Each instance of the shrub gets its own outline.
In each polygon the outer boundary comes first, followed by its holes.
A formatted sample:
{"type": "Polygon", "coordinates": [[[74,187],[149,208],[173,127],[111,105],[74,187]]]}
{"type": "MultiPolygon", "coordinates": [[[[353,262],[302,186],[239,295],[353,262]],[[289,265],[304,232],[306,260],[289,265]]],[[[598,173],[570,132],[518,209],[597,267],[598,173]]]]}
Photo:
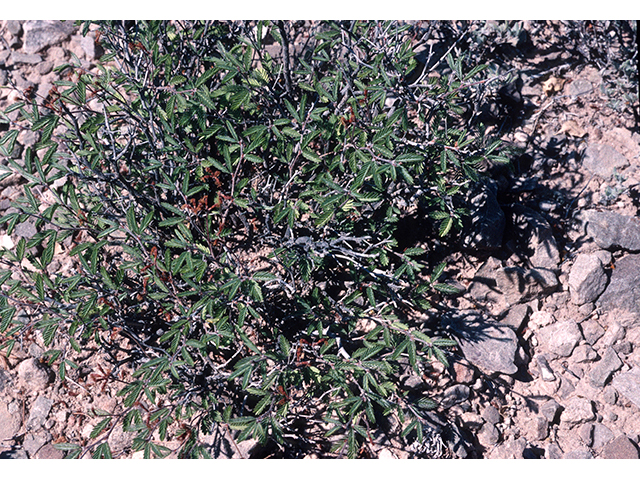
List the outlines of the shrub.
{"type": "MultiPolygon", "coordinates": [[[[305,431],[322,428],[337,453],[354,458],[383,416],[396,415],[407,434],[422,439],[424,412],[436,405],[426,392],[410,393],[398,381],[410,369],[420,376],[434,359],[446,364],[446,349],[456,345],[419,314],[437,307],[438,295],[457,292],[441,278],[446,265],[429,256],[433,245],[460,227],[466,189],[486,163],[507,161],[497,154],[498,143],[465,126],[463,107],[467,86],[487,80],[480,66],[464,73],[462,60],[448,53],[443,76],[422,71],[411,47],[412,26],[396,22],[321,23],[303,47],[286,49],[284,55],[271,55],[264,42],[268,34],[287,48],[291,40],[291,24],[263,22],[99,22],[99,41],[106,52],[94,72],[84,69],[78,60],[58,68],[67,78],[57,83],[46,99],[26,99],[8,108],[3,117],[12,125],[0,141],[4,155],[12,153],[21,127],[39,132],[39,141],[18,159],[8,158],[2,178],[17,173],[24,179],[24,195],[1,220],[10,234],[19,222],[34,221],[39,232],[30,239],[20,238],[14,249],[2,251],[0,314],[5,349],[10,351],[22,333],[34,328],[42,332],[48,360],[64,381],[69,368],[77,368],[68,346],[79,352],[92,339],[107,352],[126,346],[135,378],[119,391],[125,409],[120,414],[106,412],[92,433],[95,442],[88,446],[62,444],[68,456],[111,457],[107,436],[116,423],[137,434],[133,447],[149,456],[165,456],[169,451],[152,440],[153,433],[182,440],[179,456],[208,456],[197,437],[223,425],[239,432],[236,439],[274,440],[283,447],[305,442],[305,431]],[[63,255],[74,260],[70,269],[60,269],[63,255]]],[[[86,35],[91,23],[81,24],[86,35]]]]}

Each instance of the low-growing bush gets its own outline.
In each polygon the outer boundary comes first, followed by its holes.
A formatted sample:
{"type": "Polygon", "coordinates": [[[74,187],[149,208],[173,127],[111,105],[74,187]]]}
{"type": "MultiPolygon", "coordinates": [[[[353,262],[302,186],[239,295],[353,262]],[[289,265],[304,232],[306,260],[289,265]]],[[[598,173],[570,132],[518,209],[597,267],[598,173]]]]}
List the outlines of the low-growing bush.
{"type": "MultiPolygon", "coordinates": [[[[441,278],[446,265],[430,255],[434,243],[458,230],[465,212],[464,193],[484,165],[507,160],[498,154],[499,143],[464,125],[466,88],[488,80],[480,66],[466,72],[454,49],[427,70],[414,57],[411,25],[397,22],[328,22],[312,26],[304,43],[293,44],[293,23],[260,22],[97,22],[104,57],[92,71],[75,60],[57,69],[64,76],[44,98],[26,98],[3,112],[10,127],[0,141],[5,160],[2,178],[18,173],[24,180],[24,195],[1,220],[10,235],[18,223],[33,221],[39,233],[1,252],[0,333],[9,352],[23,333],[36,328],[49,348],[45,356],[63,381],[75,364],[71,354],[93,340],[106,352],[126,348],[134,379],[120,390],[124,411],[103,413],[88,445],[61,444],[69,456],[111,457],[107,437],[116,424],[137,434],[132,448],[151,457],[170,453],[152,438],[182,440],[179,457],[208,456],[197,437],[224,426],[237,431],[237,442],[251,437],[287,446],[304,444],[313,428],[326,434],[335,453],[354,458],[384,416],[395,415],[407,434],[421,440],[424,412],[436,405],[427,392],[410,392],[398,379],[411,370],[420,376],[433,360],[447,364],[447,349],[456,345],[420,314],[437,307],[438,295],[457,292],[441,278]],[[19,131],[26,128],[39,133],[38,143],[11,159],[19,131]]],[[[80,24],[85,35],[93,24],[80,24]]]]}

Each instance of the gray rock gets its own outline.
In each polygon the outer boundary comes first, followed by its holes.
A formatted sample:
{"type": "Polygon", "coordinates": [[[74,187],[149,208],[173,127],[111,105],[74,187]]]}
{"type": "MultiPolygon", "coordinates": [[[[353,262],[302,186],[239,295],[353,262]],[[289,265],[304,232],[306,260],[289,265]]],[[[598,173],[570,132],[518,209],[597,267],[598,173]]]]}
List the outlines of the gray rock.
{"type": "Polygon", "coordinates": [[[482,416],[485,421],[490,424],[496,424],[500,422],[501,417],[499,411],[492,405],[487,405],[483,412],[482,416]]]}
{"type": "Polygon", "coordinates": [[[589,383],[594,387],[599,388],[603,388],[614,372],[622,367],[623,363],[613,349],[609,347],[604,354],[601,360],[595,364],[589,373],[588,376],[589,383]]]}
{"type": "Polygon", "coordinates": [[[42,56],[35,54],[29,54],[15,51],[11,53],[10,62],[13,64],[25,64],[36,65],[42,62],[42,56]]]}
{"type": "Polygon", "coordinates": [[[26,434],[23,443],[23,447],[27,452],[31,458],[35,458],[34,457],[40,448],[44,446],[48,442],[52,439],[51,433],[44,431],[35,434],[31,433],[26,434]]]}
{"type": "Polygon", "coordinates": [[[504,267],[500,261],[491,257],[477,270],[469,290],[470,295],[476,300],[491,302],[503,308],[509,307],[535,297],[552,293],[558,286],[557,278],[552,271],[539,268],[527,270],[520,267],[504,267]]]}
{"type": "Polygon", "coordinates": [[[560,357],[567,357],[571,355],[574,349],[583,337],[577,323],[571,320],[564,320],[542,328],[536,334],[539,344],[543,344],[555,358],[560,357]]]}
{"type": "Polygon", "coordinates": [[[27,428],[32,430],[36,430],[44,424],[53,404],[52,400],[43,396],[39,396],[34,402],[31,408],[28,419],[26,424],[27,428]]]}
{"type": "Polygon", "coordinates": [[[26,239],[30,239],[37,234],[37,230],[34,223],[29,221],[25,221],[16,225],[14,232],[16,236],[25,238],[26,239]]]}
{"type": "Polygon", "coordinates": [[[36,453],[35,458],[40,459],[64,459],[64,452],[50,443],[45,445],[36,453]]]}
{"type": "Polygon", "coordinates": [[[583,95],[592,91],[593,87],[592,83],[585,79],[577,78],[570,83],[565,86],[564,91],[566,95],[573,96],[583,95]]]}
{"type": "Polygon", "coordinates": [[[466,400],[469,398],[470,388],[466,385],[454,385],[447,388],[443,393],[443,397],[440,403],[443,408],[449,408],[466,400]]]}
{"type": "Polygon", "coordinates": [[[488,316],[476,311],[469,310],[465,311],[452,312],[442,316],[443,325],[450,328],[458,341],[465,357],[471,364],[491,372],[498,372],[508,374],[513,374],[517,372],[517,368],[514,362],[516,350],[518,346],[517,337],[511,328],[489,320],[488,316]]]}
{"type": "Polygon", "coordinates": [[[33,391],[39,391],[46,388],[51,379],[51,374],[48,368],[32,358],[30,358],[23,361],[18,365],[17,370],[19,379],[33,391]]]}
{"type": "Polygon", "coordinates": [[[548,459],[562,459],[563,457],[563,453],[559,446],[555,443],[551,443],[546,446],[545,453],[545,458],[548,459]]]}
{"type": "MultiPolygon", "coordinates": [[[[596,303],[601,308],[605,311],[618,315],[616,312],[630,312],[632,315],[621,315],[620,323],[625,318],[624,326],[632,326],[636,324],[640,313],[640,254],[630,254],[623,257],[616,262],[616,268],[613,270],[609,284],[596,303]]],[[[640,243],[640,231],[638,231],[638,240],[640,243]]]]}
{"type": "Polygon", "coordinates": [[[540,407],[540,412],[549,423],[555,423],[557,419],[559,413],[562,407],[555,399],[551,399],[546,402],[540,407]]]}
{"type": "Polygon", "coordinates": [[[593,439],[592,432],[593,434],[593,423],[585,423],[580,426],[577,430],[580,440],[587,446],[591,446],[593,439]]]}
{"type": "Polygon", "coordinates": [[[463,234],[463,247],[475,250],[493,250],[501,248],[505,222],[505,216],[497,200],[497,184],[493,181],[477,183],[470,192],[467,204],[470,210],[470,215],[466,218],[464,227],[466,234],[463,234]]]}
{"type": "Polygon", "coordinates": [[[586,341],[589,345],[594,345],[605,333],[604,329],[597,321],[593,319],[589,319],[581,323],[580,326],[584,337],[586,341]]]}
{"type": "Polygon", "coordinates": [[[492,459],[524,459],[524,452],[527,446],[527,442],[524,438],[520,437],[516,439],[509,440],[495,447],[490,453],[488,457],[492,459]]]}
{"type": "Polygon", "coordinates": [[[533,268],[541,268],[551,270],[555,270],[558,266],[560,259],[559,251],[549,223],[544,217],[535,211],[519,204],[512,204],[507,210],[511,217],[518,244],[527,254],[528,260],[533,268]]]}
{"type": "Polygon", "coordinates": [[[482,446],[487,447],[491,447],[497,444],[500,438],[500,433],[497,428],[493,424],[489,423],[485,423],[481,428],[477,434],[478,441],[482,446]]]}
{"type": "Polygon", "coordinates": [[[599,340],[596,346],[599,348],[607,348],[613,346],[617,342],[623,339],[625,335],[625,328],[616,321],[612,321],[608,326],[608,328],[603,336],[599,340]]]}
{"type": "Polygon", "coordinates": [[[609,385],[603,390],[602,395],[602,401],[608,404],[613,405],[616,403],[617,399],[617,394],[616,390],[613,386],[609,385]]]}
{"type": "Polygon", "coordinates": [[[568,283],[571,295],[571,299],[574,304],[579,305],[595,301],[605,289],[607,284],[607,277],[600,259],[598,255],[583,254],[579,254],[576,259],[570,271],[568,283]]]}
{"type": "Polygon", "coordinates": [[[14,412],[10,411],[9,406],[3,402],[0,402],[0,442],[12,439],[17,434],[20,429],[21,423],[21,417],[14,412]]]}
{"type": "Polygon", "coordinates": [[[557,374],[560,379],[560,384],[557,394],[563,399],[567,399],[575,390],[575,385],[565,375],[557,374]]]}
{"type": "Polygon", "coordinates": [[[619,170],[629,165],[628,160],[612,146],[605,144],[590,144],[585,150],[582,166],[592,173],[602,178],[607,179],[613,175],[615,170],[619,170]]]}
{"type": "Polygon", "coordinates": [[[597,451],[599,450],[612,440],[614,439],[614,435],[609,428],[602,424],[596,423],[593,428],[592,438],[593,436],[592,448],[597,451]]]}
{"type": "Polygon", "coordinates": [[[544,382],[552,382],[556,380],[554,373],[547,360],[545,356],[540,354],[538,354],[535,356],[541,376],[544,382]]]}
{"type": "Polygon", "coordinates": [[[523,428],[523,433],[526,438],[531,441],[540,441],[545,439],[548,435],[548,431],[549,423],[547,419],[543,416],[536,415],[525,422],[523,428]]]}
{"type": "Polygon", "coordinates": [[[634,367],[634,368],[626,372],[621,373],[615,376],[610,384],[616,389],[616,391],[620,394],[640,408],[640,367],[634,367]]]}
{"type": "Polygon", "coordinates": [[[610,459],[639,459],[637,447],[625,436],[623,435],[616,438],[605,446],[602,451],[601,458],[610,459]]]}
{"type": "Polygon", "coordinates": [[[578,449],[580,450],[576,450],[568,452],[563,456],[563,459],[591,459],[594,457],[588,449],[578,449]]]}
{"type": "Polygon", "coordinates": [[[11,377],[8,373],[8,372],[0,368],[0,393],[2,393],[5,389],[9,388],[12,382],[11,377]]]}
{"type": "Polygon", "coordinates": [[[565,405],[565,408],[561,414],[560,419],[561,423],[570,427],[596,419],[593,407],[592,402],[586,398],[574,397],[569,400],[565,405]]]}
{"type": "Polygon", "coordinates": [[[587,210],[582,215],[582,221],[585,226],[586,232],[600,248],[609,249],[620,248],[631,252],[640,251],[640,219],[635,217],[622,215],[614,212],[605,211],[601,212],[593,210],[587,210]]]}
{"type": "Polygon", "coordinates": [[[527,304],[519,304],[515,305],[509,309],[507,315],[499,323],[507,325],[513,328],[518,334],[522,331],[531,312],[531,307],[527,304]]]}
{"type": "Polygon", "coordinates": [[[598,357],[597,353],[590,345],[586,344],[582,344],[577,346],[574,350],[571,356],[571,360],[577,363],[587,363],[595,361],[598,357]]]}
{"type": "Polygon", "coordinates": [[[8,20],[6,23],[6,28],[11,34],[15,36],[19,36],[21,34],[22,30],[22,25],[20,21],[14,20],[8,20]]]}
{"type": "Polygon", "coordinates": [[[24,32],[23,39],[23,51],[29,54],[33,54],[38,52],[48,46],[57,44],[67,39],[76,29],[73,22],[67,21],[66,22],[45,20],[45,21],[36,20],[34,21],[27,21],[23,23],[23,28],[24,32]]]}

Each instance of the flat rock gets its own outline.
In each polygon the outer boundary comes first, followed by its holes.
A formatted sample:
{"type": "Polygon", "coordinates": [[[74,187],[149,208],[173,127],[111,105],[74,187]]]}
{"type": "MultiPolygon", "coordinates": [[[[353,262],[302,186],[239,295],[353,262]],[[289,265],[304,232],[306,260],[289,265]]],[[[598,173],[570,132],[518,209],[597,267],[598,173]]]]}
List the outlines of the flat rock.
{"type": "Polygon", "coordinates": [[[29,417],[26,424],[29,429],[36,430],[44,424],[53,404],[53,400],[50,399],[43,396],[39,396],[34,402],[30,410],[29,417]]]}
{"type": "Polygon", "coordinates": [[[19,431],[21,424],[20,415],[16,415],[15,412],[9,411],[8,405],[3,402],[0,402],[0,442],[12,439],[19,431]]]}
{"type": "Polygon", "coordinates": [[[485,423],[478,432],[477,435],[478,442],[485,447],[491,447],[497,444],[500,438],[500,434],[497,428],[493,424],[489,423],[485,423]]]}
{"type": "Polygon", "coordinates": [[[36,65],[42,62],[42,56],[35,54],[31,54],[13,51],[15,52],[11,52],[10,63],[15,64],[23,64],[36,65]]]}
{"type": "Polygon", "coordinates": [[[568,284],[571,295],[571,300],[574,304],[579,305],[595,301],[605,289],[607,284],[608,279],[599,256],[592,254],[578,254],[569,274],[568,284]]]}
{"type": "MultiPolygon", "coordinates": [[[[623,257],[616,262],[609,284],[596,303],[600,307],[605,311],[612,312],[616,310],[629,312],[633,314],[628,319],[624,326],[633,326],[640,315],[640,254],[630,254],[623,257]]],[[[638,240],[640,243],[640,230],[638,240]]]]}
{"type": "Polygon", "coordinates": [[[61,450],[56,448],[53,444],[50,443],[45,445],[36,453],[35,458],[40,459],[64,459],[64,452],[61,450]]]}
{"type": "Polygon", "coordinates": [[[587,233],[601,249],[611,249],[620,248],[631,252],[640,251],[640,219],[630,216],[623,215],[613,212],[605,211],[601,212],[593,210],[588,210],[583,213],[581,217],[587,233]]]}
{"type": "Polygon", "coordinates": [[[532,267],[553,270],[557,269],[560,259],[559,251],[549,223],[542,215],[531,209],[519,204],[511,204],[507,210],[510,216],[516,238],[519,245],[526,253],[527,259],[532,267]]]}
{"type": "Polygon", "coordinates": [[[524,452],[527,446],[527,442],[524,438],[520,437],[516,439],[506,441],[506,442],[496,446],[490,453],[488,457],[492,459],[524,459],[524,452]]]}
{"type": "Polygon", "coordinates": [[[510,307],[537,296],[549,294],[556,290],[558,286],[557,276],[550,270],[540,268],[526,269],[519,267],[504,267],[501,261],[491,256],[477,271],[469,288],[469,293],[475,300],[490,302],[502,309],[510,307]]]}
{"type": "Polygon", "coordinates": [[[600,423],[596,423],[593,427],[592,438],[592,448],[597,451],[599,450],[608,443],[613,440],[615,436],[608,427],[600,423]]]}
{"type": "Polygon", "coordinates": [[[26,54],[34,54],[48,46],[57,44],[62,41],[68,38],[76,29],[73,22],[67,21],[35,20],[33,21],[25,21],[22,26],[24,31],[23,38],[23,49],[26,54]]]}
{"type": "Polygon", "coordinates": [[[502,324],[507,325],[514,329],[517,333],[521,333],[531,312],[531,307],[526,304],[517,304],[510,308],[509,309],[506,315],[500,322],[502,324]]]}
{"type": "Polygon", "coordinates": [[[465,357],[471,364],[490,372],[498,372],[508,374],[515,374],[518,369],[514,362],[518,343],[516,335],[511,328],[492,321],[485,315],[479,312],[471,310],[452,312],[443,316],[443,325],[448,326],[458,341],[465,357]]]}
{"type": "Polygon", "coordinates": [[[582,339],[582,334],[576,322],[569,320],[565,320],[554,323],[539,330],[536,334],[539,344],[544,345],[549,352],[554,358],[561,357],[567,357],[571,355],[574,349],[582,339]]]}
{"type": "Polygon", "coordinates": [[[622,435],[613,440],[604,447],[601,454],[601,458],[610,459],[639,459],[638,451],[635,445],[626,436],[622,435]]]}
{"type": "Polygon", "coordinates": [[[566,403],[560,417],[561,423],[562,423],[570,427],[586,422],[590,421],[595,419],[595,415],[592,402],[585,398],[577,397],[573,397],[566,403]]]}
{"type": "Polygon", "coordinates": [[[594,345],[605,333],[604,329],[596,320],[592,319],[588,319],[580,324],[584,337],[586,341],[589,345],[594,345]]]}
{"type": "Polygon", "coordinates": [[[585,150],[582,164],[588,171],[605,179],[611,178],[615,171],[624,168],[629,165],[628,160],[619,152],[613,147],[607,144],[590,144],[585,150]]]}
{"type": "Polygon", "coordinates": [[[640,408],[640,367],[636,367],[628,371],[621,373],[615,376],[610,384],[616,389],[616,391],[620,394],[640,408]]]}
{"type": "Polygon", "coordinates": [[[443,408],[449,408],[454,405],[458,404],[468,399],[470,394],[470,388],[466,385],[454,385],[447,388],[443,393],[443,397],[440,403],[443,408]]]}
{"type": "Polygon", "coordinates": [[[614,372],[622,367],[623,363],[622,362],[613,348],[609,347],[605,352],[601,360],[593,366],[588,375],[588,380],[593,387],[599,388],[603,388],[614,372]]]}

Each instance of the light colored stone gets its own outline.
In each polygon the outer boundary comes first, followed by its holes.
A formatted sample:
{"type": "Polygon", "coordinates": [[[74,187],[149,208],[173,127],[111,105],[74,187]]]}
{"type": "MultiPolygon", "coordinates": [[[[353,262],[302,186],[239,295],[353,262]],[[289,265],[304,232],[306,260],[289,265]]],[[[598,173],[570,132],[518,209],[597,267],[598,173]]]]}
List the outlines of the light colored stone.
{"type": "Polygon", "coordinates": [[[640,367],[636,367],[631,370],[619,374],[614,377],[611,384],[617,391],[621,395],[633,403],[640,409],[640,367]]]}
{"type": "Polygon", "coordinates": [[[601,457],[607,459],[639,459],[637,447],[625,436],[623,435],[616,438],[605,446],[602,451],[601,457]]]}
{"type": "Polygon", "coordinates": [[[593,366],[589,373],[588,378],[591,385],[597,388],[603,388],[613,373],[622,367],[623,363],[613,349],[610,346],[606,351],[601,360],[593,366]]]}
{"type": "Polygon", "coordinates": [[[607,284],[607,277],[600,259],[597,255],[583,254],[579,254],[576,259],[571,269],[568,282],[571,295],[571,300],[574,304],[579,305],[595,301],[605,289],[607,284]]]}
{"type": "Polygon", "coordinates": [[[576,322],[570,320],[566,320],[548,326],[543,328],[536,333],[539,344],[544,345],[549,352],[555,357],[566,357],[570,356],[573,350],[582,339],[582,334],[576,322]]]}
{"type": "Polygon", "coordinates": [[[565,404],[565,408],[561,414],[560,419],[562,424],[564,424],[570,427],[582,423],[593,420],[595,419],[595,415],[592,402],[585,398],[576,397],[572,398],[565,404]]]}
{"type": "Polygon", "coordinates": [[[20,363],[17,368],[18,376],[19,380],[26,386],[28,386],[31,390],[40,391],[45,389],[51,380],[51,374],[47,367],[43,365],[35,359],[29,358],[20,363]]]}

